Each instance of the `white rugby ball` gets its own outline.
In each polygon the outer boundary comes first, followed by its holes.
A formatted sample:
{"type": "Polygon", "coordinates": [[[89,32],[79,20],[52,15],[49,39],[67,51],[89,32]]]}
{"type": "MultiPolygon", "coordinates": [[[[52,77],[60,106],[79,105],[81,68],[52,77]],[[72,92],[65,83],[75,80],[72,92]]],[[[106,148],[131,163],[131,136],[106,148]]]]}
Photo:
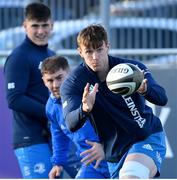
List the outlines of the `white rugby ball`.
{"type": "Polygon", "coordinates": [[[113,67],[109,72],[106,78],[106,82],[109,89],[114,93],[118,93],[118,94],[127,96],[130,95],[136,91],[137,91],[141,84],[144,77],[143,71],[136,65],[128,63],[122,63],[113,67]]]}

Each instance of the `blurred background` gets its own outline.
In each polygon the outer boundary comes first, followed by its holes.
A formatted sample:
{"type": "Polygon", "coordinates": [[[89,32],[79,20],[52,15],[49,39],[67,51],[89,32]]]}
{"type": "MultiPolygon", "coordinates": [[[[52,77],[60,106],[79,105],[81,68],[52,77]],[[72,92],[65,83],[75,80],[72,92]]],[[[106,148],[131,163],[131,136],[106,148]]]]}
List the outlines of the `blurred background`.
{"type": "Polygon", "coordinates": [[[21,178],[16,159],[13,153],[11,142],[11,113],[7,106],[5,98],[3,70],[3,66],[7,56],[15,47],[21,43],[25,36],[25,33],[22,27],[24,7],[29,3],[34,2],[43,2],[51,8],[54,21],[54,29],[50,39],[49,46],[59,54],[68,57],[70,65],[74,68],[81,60],[76,50],[77,46],[76,41],[76,36],[81,29],[92,23],[100,23],[107,29],[111,46],[110,54],[117,56],[132,58],[143,62],[149,67],[157,81],[166,89],[169,100],[168,104],[164,107],[160,107],[150,104],[153,109],[155,114],[161,118],[164,127],[167,135],[166,141],[167,143],[167,151],[166,158],[162,167],[161,178],[177,178],[177,137],[176,129],[177,125],[177,87],[176,83],[177,71],[177,0],[89,0],[15,0],[1,0],[0,3],[0,178],[21,178]]]}

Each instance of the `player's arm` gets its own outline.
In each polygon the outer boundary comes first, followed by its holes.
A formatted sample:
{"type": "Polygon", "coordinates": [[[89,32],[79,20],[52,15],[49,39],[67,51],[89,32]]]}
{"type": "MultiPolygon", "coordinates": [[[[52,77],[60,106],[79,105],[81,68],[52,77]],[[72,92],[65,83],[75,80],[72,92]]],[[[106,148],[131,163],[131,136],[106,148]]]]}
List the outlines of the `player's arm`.
{"type": "Polygon", "coordinates": [[[65,118],[67,127],[73,132],[77,130],[82,127],[86,120],[86,119],[89,115],[89,114],[93,107],[95,100],[96,93],[98,89],[98,85],[96,84],[92,92],[89,92],[89,84],[87,84],[82,92],[78,92],[76,89],[69,85],[68,87],[68,83],[63,83],[65,84],[61,87],[61,91],[60,92],[63,104],[63,108],[64,118],[65,118]]]}
{"type": "Polygon", "coordinates": [[[147,100],[152,103],[157,105],[162,106],[166,105],[166,104],[168,100],[166,93],[164,88],[159,85],[154,79],[152,76],[152,75],[148,68],[144,66],[142,66],[142,67],[144,71],[144,79],[139,89],[138,88],[138,92],[144,96],[146,100],[147,100]]]}
{"type": "Polygon", "coordinates": [[[49,121],[51,134],[52,138],[52,151],[53,153],[52,158],[52,162],[53,166],[64,166],[66,163],[67,158],[67,154],[69,151],[69,144],[70,142],[68,137],[64,134],[62,130],[58,124],[56,117],[58,115],[59,117],[59,114],[55,115],[51,115],[46,109],[47,116],[49,121]]]}
{"type": "Polygon", "coordinates": [[[29,65],[25,60],[23,61],[18,62],[18,58],[22,58],[20,57],[14,57],[10,56],[10,59],[8,59],[5,65],[4,71],[5,77],[6,94],[8,105],[10,109],[24,113],[41,119],[45,119],[46,120],[45,108],[45,104],[43,104],[34,99],[34,98],[27,96],[26,91],[28,84],[30,76],[30,69],[29,65]]]}

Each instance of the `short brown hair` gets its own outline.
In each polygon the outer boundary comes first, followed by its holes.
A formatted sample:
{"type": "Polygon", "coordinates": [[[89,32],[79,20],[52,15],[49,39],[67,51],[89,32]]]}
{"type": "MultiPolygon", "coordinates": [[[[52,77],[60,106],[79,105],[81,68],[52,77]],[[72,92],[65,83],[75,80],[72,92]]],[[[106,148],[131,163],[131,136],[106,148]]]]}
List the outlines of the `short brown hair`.
{"type": "Polygon", "coordinates": [[[68,62],[66,58],[62,56],[52,56],[47,58],[42,62],[41,67],[41,73],[42,75],[46,73],[52,74],[56,72],[60,69],[61,69],[69,71],[69,66],[68,62]]]}
{"type": "Polygon", "coordinates": [[[107,45],[108,44],[108,40],[107,33],[103,26],[102,26],[98,24],[94,24],[92,25],[91,25],[87,27],[80,31],[80,32],[77,37],[77,43],[79,47],[82,45],[83,45],[89,48],[92,47],[92,48],[96,49],[102,46],[104,41],[107,45]]]}
{"type": "Polygon", "coordinates": [[[35,2],[35,3],[28,4],[25,9],[25,18],[27,19],[41,21],[46,21],[50,19],[51,17],[51,12],[49,8],[50,7],[48,7],[45,5],[44,4],[35,2]]]}

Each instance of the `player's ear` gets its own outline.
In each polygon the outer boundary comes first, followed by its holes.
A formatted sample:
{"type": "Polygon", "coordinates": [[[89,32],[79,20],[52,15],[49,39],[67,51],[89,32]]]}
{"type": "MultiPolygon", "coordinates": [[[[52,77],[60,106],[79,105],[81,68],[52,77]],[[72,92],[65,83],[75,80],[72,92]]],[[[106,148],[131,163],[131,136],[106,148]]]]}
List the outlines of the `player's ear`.
{"type": "Polygon", "coordinates": [[[77,49],[79,53],[79,54],[83,59],[82,50],[79,46],[77,49]]]}
{"type": "Polygon", "coordinates": [[[23,26],[25,30],[26,28],[26,19],[23,23],[23,26]]]}
{"type": "Polygon", "coordinates": [[[51,20],[51,30],[53,30],[54,24],[53,20],[51,20]]]}
{"type": "Polygon", "coordinates": [[[44,84],[45,84],[45,80],[42,74],[42,79],[44,84]]]}
{"type": "Polygon", "coordinates": [[[107,47],[109,51],[110,48],[110,43],[107,43],[107,47]]]}

